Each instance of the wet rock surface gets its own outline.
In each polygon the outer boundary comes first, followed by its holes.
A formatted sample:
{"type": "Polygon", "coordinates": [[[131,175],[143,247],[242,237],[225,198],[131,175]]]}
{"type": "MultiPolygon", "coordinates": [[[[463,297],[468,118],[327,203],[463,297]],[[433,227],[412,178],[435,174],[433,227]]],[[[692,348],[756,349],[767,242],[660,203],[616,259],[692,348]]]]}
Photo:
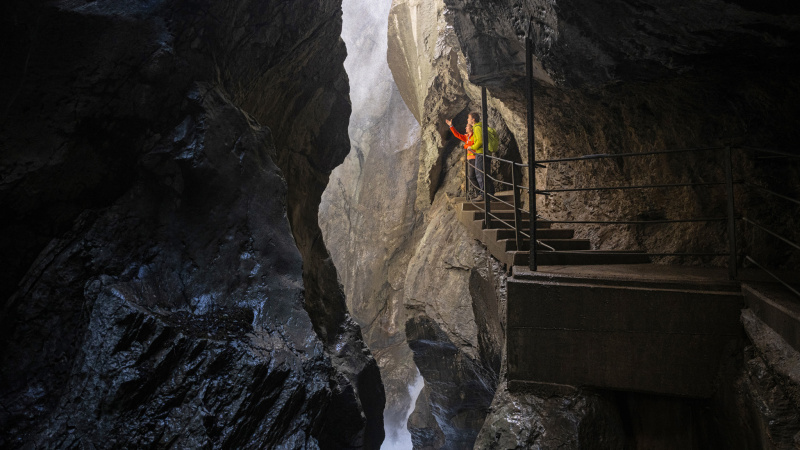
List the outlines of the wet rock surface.
{"type": "MultiPolygon", "coordinates": [[[[448,28],[441,4],[394,2],[388,16],[389,42],[388,64],[354,83],[353,148],[345,163],[335,171],[320,208],[321,224],[334,260],[339,268],[349,304],[379,362],[387,391],[387,421],[397,422],[409,406],[408,387],[418,367],[426,384],[407,423],[416,448],[470,448],[477,434],[497,383],[501,349],[498,281],[501,271],[478,244],[470,240],[457,221],[447,194],[456,195],[461,187],[464,156],[444,123],[444,118],[465,117],[475,104],[459,97],[464,91],[452,46],[455,37],[439,38],[437,32],[448,28]],[[395,31],[399,28],[410,39],[430,52],[433,63],[417,56],[418,47],[401,49],[395,31]],[[393,65],[412,65],[406,78],[393,65]],[[406,60],[400,63],[393,51],[405,51],[406,60]],[[359,102],[358,86],[363,86],[365,102],[359,102]],[[458,105],[450,104],[449,98],[458,98],[458,105]],[[387,85],[387,92],[374,88],[387,85]]],[[[354,37],[354,63],[370,60],[377,43],[354,37]]],[[[508,131],[498,126],[506,142],[513,142],[508,131]]],[[[369,29],[366,23],[357,30],[369,29]]]]}
{"type": "Polygon", "coordinates": [[[597,394],[585,393],[572,388],[553,389],[552,393],[544,389],[540,392],[510,391],[504,382],[498,389],[492,404],[491,410],[475,444],[475,448],[490,449],[567,448],[606,449],[626,449],[626,437],[623,423],[613,402],[597,394]]]}
{"type": "Polygon", "coordinates": [[[345,64],[352,85],[351,96],[353,107],[349,128],[352,144],[350,153],[341,165],[333,172],[319,208],[320,224],[326,244],[337,267],[346,296],[349,310],[362,329],[364,337],[379,364],[386,393],[386,430],[403,429],[411,400],[408,390],[417,373],[404,334],[403,296],[405,272],[420,221],[414,209],[415,192],[408,187],[415,185],[418,162],[418,125],[399,95],[386,62],[386,31],[389,5],[365,1],[349,0],[343,3],[345,25],[342,33],[348,49],[348,57],[345,64]]]}
{"type": "Polygon", "coordinates": [[[495,289],[495,277],[502,277],[502,271],[479,244],[467,236],[445,196],[439,196],[433,206],[433,218],[408,268],[405,303],[407,319],[405,331],[409,346],[414,353],[414,360],[424,379],[433,422],[425,421],[424,410],[414,412],[410,421],[412,436],[423,445],[432,446],[443,434],[444,444],[438,448],[471,448],[480,429],[498,382],[500,370],[500,350],[496,337],[502,335],[498,312],[500,306],[495,289]]]}
{"type": "MultiPolygon", "coordinates": [[[[699,448],[722,441],[713,419],[724,408],[710,400],[680,403],[646,397],[581,391],[565,395],[519,393],[506,389],[501,371],[504,307],[502,278],[478,246],[467,245],[447,206],[446,195],[464,195],[463,162],[459,142],[452,138],[443,120],[451,118],[462,131],[468,112],[480,110],[480,84],[489,87],[489,124],[501,133],[501,157],[527,163],[527,141],[524,74],[524,37],[529,18],[533,18],[534,49],[535,134],[538,159],[708,146],[745,145],[784,147],[796,141],[797,99],[797,11],[790,6],[714,1],[670,4],[578,1],[563,2],[446,0],[441,2],[394,0],[389,16],[388,63],[400,94],[420,127],[416,181],[405,170],[397,189],[415,190],[413,208],[416,223],[405,239],[392,240],[401,259],[376,258],[374,267],[391,266],[393,275],[365,271],[402,288],[406,312],[405,337],[426,384],[409,424],[416,448],[529,448],[561,445],[572,448],[621,448],[638,445],[687,445],[699,448]],[[646,440],[649,432],[674,434],[673,441],[646,440]],[[680,417],[687,414],[695,418],[689,425],[680,417]],[[491,408],[486,400],[498,389],[491,408]],[[405,277],[395,274],[405,265],[405,277]]],[[[545,217],[556,220],[645,220],[725,215],[724,190],[688,188],[682,191],[567,193],[540,199],[538,207],[545,217]]],[[[537,188],[556,188],[720,181],[724,178],[721,152],[637,159],[594,161],[579,167],[553,163],[537,174],[537,188]]],[[[653,252],[715,252],[725,249],[725,226],[713,222],[662,226],[657,232],[641,226],[580,226],[577,237],[589,238],[594,248],[647,250],[653,252]]],[[[744,152],[735,152],[733,162],[738,177],[747,171],[758,183],[773,183],[777,168],[744,152]]],[[[772,216],[780,207],[739,192],[737,202],[744,214],[772,216]]],[[[741,249],[763,251],[778,266],[791,264],[794,257],[749,237],[738,242],[741,249]]],[[[724,259],[669,257],[658,260],[662,263],[724,265],[724,259]]],[[[395,312],[397,303],[381,300],[366,307],[395,312]]],[[[359,187],[363,191],[393,178],[382,174],[359,187]]],[[[784,184],[779,191],[796,198],[797,186],[784,184]]],[[[788,235],[797,234],[790,221],[777,224],[788,235]]],[[[352,304],[383,298],[380,294],[351,299],[352,304]]],[[[791,169],[780,169],[781,180],[796,179],[791,169]]],[[[381,206],[397,214],[398,204],[390,200],[381,206]]],[[[366,278],[352,277],[355,292],[366,278]]],[[[344,266],[351,267],[359,259],[344,257],[344,266]]],[[[731,350],[731,361],[742,355],[740,348],[731,350]]],[[[510,176],[493,166],[501,180],[510,176]]],[[[381,207],[375,206],[372,215],[381,216],[381,207]]],[[[367,286],[381,283],[370,277],[367,286]]],[[[368,217],[361,211],[351,217],[368,217]]]]}
{"type": "Polygon", "coordinates": [[[165,446],[193,447],[378,448],[383,437],[383,391],[379,371],[346,307],[335,269],[319,236],[316,208],[330,172],[347,154],[348,84],[343,68],[340,2],[223,2],[80,3],[65,1],[3,4],[3,99],[0,201],[3,206],[3,257],[2,371],[0,439],[2,446],[72,447],[165,446]]]}

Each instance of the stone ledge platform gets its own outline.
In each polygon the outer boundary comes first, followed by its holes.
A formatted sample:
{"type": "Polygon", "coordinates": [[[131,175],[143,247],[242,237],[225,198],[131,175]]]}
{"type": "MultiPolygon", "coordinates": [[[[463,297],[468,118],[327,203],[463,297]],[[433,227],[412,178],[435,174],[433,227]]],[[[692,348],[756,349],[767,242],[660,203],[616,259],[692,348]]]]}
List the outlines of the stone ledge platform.
{"type": "Polygon", "coordinates": [[[597,387],[607,389],[700,398],[711,397],[720,362],[727,348],[745,337],[739,316],[745,304],[739,281],[727,281],[727,271],[723,269],[633,264],[628,265],[576,266],[542,266],[536,273],[517,265],[508,281],[508,378],[516,386],[539,383],[597,387]]]}

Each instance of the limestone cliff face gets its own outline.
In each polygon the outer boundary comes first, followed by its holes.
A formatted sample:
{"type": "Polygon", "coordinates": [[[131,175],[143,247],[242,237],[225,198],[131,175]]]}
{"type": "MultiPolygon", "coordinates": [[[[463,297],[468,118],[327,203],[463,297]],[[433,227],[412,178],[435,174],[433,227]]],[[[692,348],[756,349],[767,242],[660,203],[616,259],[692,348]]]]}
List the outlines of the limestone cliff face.
{"type": "MultiPolygon", "coordinates": [[[[641,2],[631,6],[628,2],[569,1],[565,2],[446,0],[442,2],[394,1],[390,12],[388,61],[400,93],[421,127],[415,208],[422,216],[405,279],[406,338],[427,384],[410,424],[417,448],[506,448],[526,448],[558,442],[579,449],[588,442],[606,442],[611,449],[630,444],[617,400],[579,391],[559,394],[519,394],[507,392],[495,353],[480,350],[482,341],[502,348],[503,282],[491,260],[466,243],[447,205],[446,195],[463,195],[463,159],[443,120],[454,117],[457,128],[463,128],[468,111],[479,109],[479,84],[489,87],[489,123],[501,132],[502,156],[527,163],[527,148],[523,41],[529,18],[536,47],[534,65],[536,106],[534,118],[538,159],[728,144],[785,147],[797,140],[798,106],[796,8],[749,2],[641,2]],[[479,320],[491,309],[499,317],[479,327],[479,320]],[[497,392],[487,418],[484,396],[497,392]],[[469,289],[476,276],[481,279],[482,295],[469,289]],[[486,417],[481,434],[474,432],[486,417]]],[[[556,220],[639,220],[722,216],[725,212],[724,190],[687,189],[677,194],[673,191],[567,193],[538,200],[543,216],[556,220]]],[[[693,182],[723,181],[721,153],[697,153],[675,158],[661,157],[586,163],[579,167],[555,163],[537,173],[537,187],[557,188],[693,182]]],[[[586,226],[577,230],[597,248],[644,249],[653,252],[724,252],[726,235],[723,225],[712,223],[668,226],[656,230],[627,226],[586,226]]],[[[738,173],[749,172],[757,182],[772,185],[779,167],[736,152],[733,163],[738,173]]],[[[749,366],[736,365],[734,373],[759,380],[753,384],[783,383],[783,378],[760,377],[758,358],[747,358],[749,366]]],[[[736,197],[744,214],[770,214],[777,209],[740,192],[736,197]]],[[[637,398],[624,401],[642,410],[657,408],[697,412],[707,407],[678,403],[667,406],[637,398]]],[[[745,445],[754,434],[740,433],[735,425],[721,431],[731,445],[745,445]]],[[[724,260],[671,257],[661,262],[693,264],[724,264],[724,260]]],[[[777,266],[797,261],[774,248],[766,250],[777,266]]],[[[782,191],[797,198],[798,185],[784,182],[782,191]]],[[[790,236],[798,233],[789,221],[777,224],[790,236]]],[[[715,411],[735,411],[716,398],[715,411]]],[[[742,240],[739,244],[750,250],[763,243],[742,240]]],[[[729,374],[727,385],[743,386],[736,377],[729,374]]],[[[791,171],[784,171],[781,180],[797,180],[791,171]]],[[[738,388],[732,396],[742,399],[748,389],[738,388]]],[[[732,353],[733,361],[743,358],[739,348],[732,353]]],[[[714,443],[716,431],[701,438],[714,443]]],[[[739,406],[759,402],[759,394],[739,406]]],[[[787,411],[786,420],[797,423],[787,411]]]]}
{"type": "Polygon", "coordinates": [[[413,249],[414,236],[419,220],[414,207],[418,152],[419,126],[401,99],[386,62],[386,30],[389,4],[350,0],[343,3],[345,26],[342,34],[348,49],[348,57],[345,63],[352,85],[351,96],[354,107],[349,128],[352,144],[351,151],[343,163],[332,174],[320,206],[320,222],[324,238],[339,272],[346,294],[349,309],[363,330],[364,338],[378,361],[386,390],[387,406],[385,416],[389,430],[405,427],[405,417],[410,405],[408,386],[417,374],[404,336],[403,300],[405,269],[413,249]]]}
{"type": "Polygon", "coordinates": [[[3,63],[0,182],[3,271],[0,443],[3,447],[128,446],[334,448],[378,448],[382,439],[383,390],[378,369],[347,310],[335,270],[320,237],[316,208],[330,172],[347,154],[348,84],[343,68],[340,1],[292,2],[83,2],[61,1],[14,2],[3,4],[3,63]]]}
{"type": "Polygon", "coordinates": [[[482,413],[490,404],[497,381],[500,361],[498,295],[493,294],[501,272],[479,245],[469,241],[454,216],[445,193],[456,194],[462,181],[463,157],[442,119],[466,114],[473,106],[461,96],[464,90],[460,79],[450,80],[450,75],[460,76],[453,45],[456,41],[441,4],[420,1],[411,5],[396,1],[378,24],[388,30],[389,43],[366,38],[378,21],[362,14],[355,18],[357,34],[346,38],[350,52],[346,64],[353,80],[354,115],[350,125],[354,148],[342,166],[335,171],[320,208],[321,224],[347,293],[348,302],[378,360],[387,392],[387,421],[403,427],[409,400],[407,388],[418,367],[427,385],[409,422],[417,446],[436,441],[458,449],[472,444],[482,422],[482,413]],[[418,58],[417,48],[408,47],[408,60],[400,62],[393,50],[402,50],[397,35],[398,26],[413,42],[427,43],[430,58],[418,58]],[[368,65],[377,50],[383,64],[366,74],[358,65],[368,65]],[[394,64],[413,64],[413,75],[402,79],[394,64]],[[435,400],[425,415],[425,398],[435,400]],[[449,37],[438,37],[439,31],[451,30],[449,37]],[[457,99],[458,104],[449,104],[448,98],[457,99]],[[487,299],[494,299],[494,304],[483,304],[487,299]]]}

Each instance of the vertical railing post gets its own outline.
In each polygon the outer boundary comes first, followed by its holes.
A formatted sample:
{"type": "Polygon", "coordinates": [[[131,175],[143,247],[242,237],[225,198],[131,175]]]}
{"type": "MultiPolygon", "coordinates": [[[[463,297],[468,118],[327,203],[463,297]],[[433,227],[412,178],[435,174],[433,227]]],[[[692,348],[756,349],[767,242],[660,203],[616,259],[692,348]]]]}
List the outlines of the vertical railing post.
{"type": "Polygon", "coordinates": [[[522,251],[521,224],[521,201],[519,193],[520,189],[517,180],[517,173],[516,166],[512,164],[512,176],[514,212],[514,226],[516,247],[517,251],[522,251]]]}
{"type": "Polygon", "coordinates": [[[525,40],[526,54],[526,74],[527,120],[528,154],[529,182],[529,200],[530,222],[529,268],[533,271],[537,271],[536,244],[536,218],[537,214],[536,201],[536,167],[534,125],[533,73],[532,68],[533,46],[532,36],[533,30],[531,22],[529,22],[525,40]]]}
{"type": "Polygon", "coordinates": [[[470,189],[469,170],[469,163],[468,152],[465,148],[465,202],[470,202],[469,187],[470,189]]]}
{"type": "Polygon", "coordinates": [[[729,255],[729,259],[728,263],[729,269],[729,276],[731,280],[736,279],[737,275],[736,233],[735,232],[735,212],[732,169],[732,156],[731,145],[725,146],[725,153],[724,157],[725,161],[727,201],[728,225],[729,255]]]}
{"type": "Polygon", "coordinates": [[[488,194],[488,181],[487,172],[488,174],[490,164],[487,157],[488,153],[488,125],[487,90],[485,86],[481,89],[481,100],[482,106],[481,110],[482,120],[482,153],[483,169],[482,173],[483,181],[483,193],[485,217],[485,229],[491,229],[490,208],[491,200],[488,194]]]}

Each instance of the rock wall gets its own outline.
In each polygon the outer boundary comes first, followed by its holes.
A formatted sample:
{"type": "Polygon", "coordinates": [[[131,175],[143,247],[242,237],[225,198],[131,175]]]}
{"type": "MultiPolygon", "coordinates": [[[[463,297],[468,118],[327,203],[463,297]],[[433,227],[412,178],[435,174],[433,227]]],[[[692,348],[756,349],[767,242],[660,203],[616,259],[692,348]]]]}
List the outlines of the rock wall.
{"type": "MultiPolygon", "coordinates": [[[[542,1],[394,0],[389,14],[388,63],[400,95],[420,127],[416,150],[397,160],[377,159],[380,140],[369,132],[342,171],[336,210],[324,226],[337,265],[350,271],[343,279],[351,306],[373,341],[397,350],[381,362],[381,368],[405,364],[403,345],[407,343],[427,384],[408,423],[416,448],[519,448],[562,445],[568,448],[620,448],[641,445],[708,446],[720,443],[749,443],[767,431],[737,432],[737,419],[717,428],[715,415],[732,410],[721,398],[696,403],[586,391],[523,393],[509,391],[503,380],[504,304],[503,271],[476,243],[469,241],[455,219],[447,198],[463,194],[463,154],[443,121],[450,118],[462,130],[469,111],[479,110],[481,85],[489,88],[489,123],[501,133],[501,157],[527,162],[527,144],[523,40],[530,17],[535,44],[535,136],[539,159],[602,153],[615,154],[674,148],[734,145],[784,147],[797,140],[797,9],[768,2],[649,2],[542,1]],[[648,442],[647,433],[666,423],[674,439],[648,442]],[[398,326],[405,319],[404,342],[398,326]],[[388,184],[393,195],[381,194],[388,184]]],[[[562,194],[538,201],[544,216],[557,220],[641,220],[725,215],[723,191],[687,188],[679,193],[663,191],[562,194]]],[[[700,153],[683,156],[586,162],[583,166],[551,165],[536,175],[538,188],[722,180],[722,154],[700,153]]],[[[635,226],[581,227],[578,235],[590,238],[595,248],[644,249],[653,252],[724,252],[726,236],[723,224],[713,223],[648,228],[635,226]]],[[[748,153],[734,154],[737,176],[747,170],[756,182],[774,186],[776,172],[785,180],[796,180],[795,172],[754,158],[748,153]]],[[[796,257],[748,236],[738,243],[748,251],[759,249],[777,266],[794,264],[796,257]]],[[[780,207],[738,190],[737,203],[744,214],[772,216],[780,207]]],[[[740,376],[756,376],[759,364],[742,364],[745,344],[731,352],[728,387],[740,376]]],[[[669,257],[661,262],[724,265],[724,259],[669,257]]],[[[382,374],[400,392],[408,372],[390,368],[382,374]]],[[[799,186],[783,182],[781,192],[798,198],[799,186]]],[[[796,236],[797,229],[790,220],[777,222],[789,236],[796,236]]],[[[793,404],[779,415],[794,427],[793,404]]],[[[782,376],[768,376],[762,382],[782,384],[782,376]]],[[[492,167],[502,180],[510,175],[492,167]]],[[[734,390],[740,400],[748,389],[734,390]]],[[[740,403],[752,409],[758,400],[740,403]]]]}
{"type": "Polygon", "coordinates": [[[378,361],[385,385],[387,402],[385,416],[388,430],[405,427],[404,420],[410,404],[408,387],[417,373],[404,337],[403,292],[404,274],[419,221],[414,208],[415,191],[408,188],[416,183],[419,126],[400,97],[386,62],[386,32],[389,3],[349,0],[344,2],[345,26],[342,34],[349,50],[345,65],[351,80],[353,109],[349,127],[352,145],[349,155],[333,173],[320,205],[320,222],[324,237],[340,275],[345,291],[349,309],[363,330],[364,338],[378,361]]]}
{"type": "MultiPolygon", "coordinates": [[[[463,55],[469,81],[489,86],[490,102],[502,115],[522,149],[526,149],[523,39],[530,20],[534,46],[535,135],[538,159],[728,145],[795,149],[798,87],[796,74],[798,11],[794,6],[774,3],[707,1],[664,4],[653,2],[600,4],[590,0],[551,2],[491,2],[446,0],[463,55]]],[[[724,191],[711,188],[688,188],[680,191],[664,190],[563,193],[538,200],[545,217],[555,220],[636,220],[724,216],[724,191]]],[[[537,173],[537,186],[547,188],[724,181],[722,150],[697,153],[550,165],[537,173]]],[[[656,230],[635,226],[582,228],[578,233],[600,248],[639,248],[654,252],[721,252],[725,247],[724,225],[709,223],[662,226],[656,230]]],[[[797,184],[774,185],[775,172],[786,171],[781,180],[796,180],[795,171],[766,166],[755,154],[739,149],[734,150],[735,177],[774,187],[787,195],[800,195],[797,184]]],[[[748,252],[760,252],[777,266],[796,264],[797,255],[789,256],[777,244],[740,236],[739,247],[748,252]]],[[[742,215],[756,217],[788,206],[741,189],[737,193],[737,206],[742,215]]],[[[721,258],[676,258],[662,262],[692,264],[725,264],[721,258]]],[[[785,235],[800,238],[789,220],[777,225],[785,235]]]]}
{"type": "Polygon", "coordinates": [[[336,1],[266,2],[157,1],[133,4],[115,1],[89,3],[66,1],[6,2],[2,7],[3,113],[1,122],[0,193],[3,260],[0,377],[0,444],[4,447],[128,446],[334,448],[378,448],[383,438],[382,413],[384,396],[378,368],[347,309],[337,275],[320,236],[316,209],[330,172],[348,152],[349,88],[342,64],[346,52],[341,39],[341,3],[336,1]]]}
{"type": "MultiPolygon", "coordinates": [[[[442,4],[395,2],[379,25],[375,19],[360,13],[353,37],[344,36],[351,52],[346,62],[353,81],[354,112],[350,130],[354,147],[345,162],[334,172],[320,208],[320,223],[345,287],[349,305],[379,363],[387,392],[387,421],[405,427],[404,416],[409,404],[408,387],[418,367],[427,384],[409,421],[416,446],[433,439],[457,449],[472,445],[482,422],[482,413],[490,404],[497,381],[500,358],[498,305],[486,305],[476,313],[475,306],[483,303],[486,291],[494,291],[499,269],[479,246],[469,241],[455,219],[445,193],[458,194],[464,160],[442,119],[460,114],[462,121],[474,105],[459,97],[465,91],[460,79],[453,81],[448,77],[464,73],[457,66],[452,27],[446,24],[442,4]],[[415,75],[403,81],[396,69],[397,27],[428,49],[432,59],[417,58],[417,48],[409,49],[407,64],[420,64],[413,69],[415,75]],[[387,44],[371,32],[378,26],[389,29],[387,44]],[[435,397],[430,415],[421,414],[421,402],[435,397]],[[372,70],[364,70],[375,58],[376,48],[383,63],[372,70]],[[418,102],[409,101],[408,89],[413,89],[418,102]],[[437,37],[440,31],[450,29],[449,37],[437,37]],[[458,105],[449,104],[448,98],[458,98],[458,105]],[[426,76],[437,78],[431,84],[426,76]],[[386,45],[390,48],[386,64],[386,45]]],[[[505,130],[504,139],[510,141],[510,134],[505,130]]]]}

